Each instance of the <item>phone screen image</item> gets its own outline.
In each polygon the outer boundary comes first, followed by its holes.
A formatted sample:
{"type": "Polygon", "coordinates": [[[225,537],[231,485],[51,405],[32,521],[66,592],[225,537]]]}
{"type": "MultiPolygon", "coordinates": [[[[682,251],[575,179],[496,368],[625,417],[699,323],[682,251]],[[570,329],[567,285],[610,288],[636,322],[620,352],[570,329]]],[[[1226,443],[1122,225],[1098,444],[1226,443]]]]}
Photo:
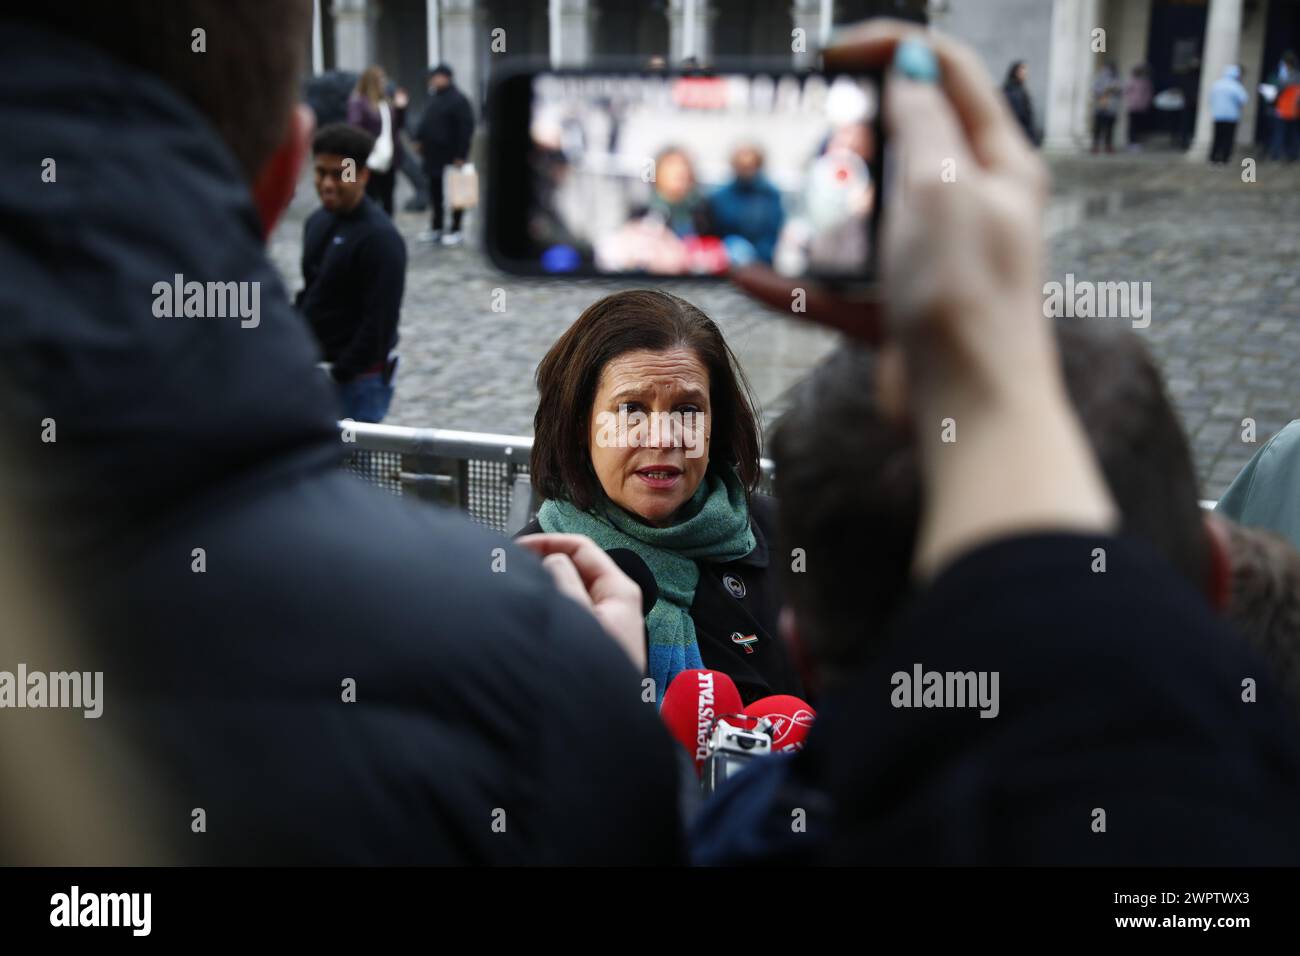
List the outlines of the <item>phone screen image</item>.
{"type": "Polygon", "coordinates": [[[533,274],[695,276],[720,275],[733,267],[758,263],[787,275],[867,280],[872,273],[882,150],[878,118],[880,91],[878,76],[774,73],[644,74],[545,72],[527,76],[527,139],[518,141],[527,156],[520,174],[528,184],[516,198],[525,215],[512,254],[533,274]]]}

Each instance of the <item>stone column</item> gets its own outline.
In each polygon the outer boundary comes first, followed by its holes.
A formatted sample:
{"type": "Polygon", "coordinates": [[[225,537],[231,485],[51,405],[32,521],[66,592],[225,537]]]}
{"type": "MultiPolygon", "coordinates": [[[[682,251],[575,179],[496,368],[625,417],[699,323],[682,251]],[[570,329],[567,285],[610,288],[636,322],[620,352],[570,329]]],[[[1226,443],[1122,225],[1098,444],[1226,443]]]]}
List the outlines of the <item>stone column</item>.
{"type": "Polygon", "coordinates": [[[823,21],[829,21],[829,15],[833,9],[833,0],[795,0],[791,9],[792,17],[792,26],[803,31],[804,52],[792,52],[792,64],[797,69],[813,69],[817,67],[821,48],[826,38],[823,34],[825,25],[823,21]]]}
{"type": "Polygon", "coordinates": [[[489,39],[483,34],[475,0],[441,0],[440,40],[443,52],[440,60],[450,66],[453,72],[453,81],[467,97],[477,114],[479,108],[480,92],[478,58],[480,50],[486,48],[489,39]]]}
{"type": "Polygon", "coordinates": [[[549,0],[549,20],[550,60],[553,67],[567,67],[582,66],[590,61],[595,31],[595,11],[590,0],[549,0]]]}
{"type": "Polygon", "coordinates": [[[1045,113],[1045,131],[1044,148],[1051,150],[1074,151],[1086,145],[1089,139],[1091,87],[1094,71],[1094,58],[1091,50],[1092,30],[1100,26],[1098,0],[1054,0],[1051,23],[1048,95],[1045,113]]]}
{"type": "Polygon", "coordinates": [[[324,71],[324,61],[321,0],[314,0],[313,7],[312,34],[312,50],[311,69],[312,75],[318,75],[324,71]]]}
{"type": "Polygon", "coordinates": [[[367,0],[334,0],[335,69],[361,72],[372,63],[374,38],[372,32],[367,0]]]}
{"type": "Polygon", "coordinates": [[[670,0],[669,13],[669,67],[677,67],[685,57],[694,56],[701,65],[709,62],[711,53],[710,32],[711,12],[708,0],[670,0]]]}
{"type": "Polygon", "coordinates": [[[441,62],[441,13],[439,0],[426,0],[426,51],[425,66],[430,69],[441,62]]]}
{"type": "Polygon", "coordinates": [[[1242,0],[1210,0],[1202,57],[1202,69],[1194,138],[1186,156],[1189,161],[1206,161],[1213,134],[1213,121],[1209,107],[1209,93],[1214,82],[1221,77],[1225,66],[1237,62],[1241,42],[1242,0]]]}

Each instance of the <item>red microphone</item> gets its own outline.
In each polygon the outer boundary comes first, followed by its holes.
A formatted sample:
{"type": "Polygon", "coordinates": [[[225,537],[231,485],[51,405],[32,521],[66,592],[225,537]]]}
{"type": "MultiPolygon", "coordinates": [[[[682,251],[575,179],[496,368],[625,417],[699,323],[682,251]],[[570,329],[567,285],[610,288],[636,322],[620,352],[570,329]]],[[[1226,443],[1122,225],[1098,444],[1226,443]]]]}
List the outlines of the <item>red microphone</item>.
{"type": "Polygon", "coordinates": [[[724,673],[712,670],[693,669],[678,672],[664,693],[660,709],[660,715],[671,736],[691,754],[698,775],[708,754],[707,744],[714,722],[719,716],[742,713],[743,704],[738,690],[732,679],[724,673]]]}
{"type": "Polygon", "coordinates": [[[798,698],[790,695],[773,695],[755,701],[743,711],[745,715],[755,719],[765,718],[772,723],[772,752],[794,752],[802,749],[805,740],[816,717],[815,712],[810,705],[798,698]]]}

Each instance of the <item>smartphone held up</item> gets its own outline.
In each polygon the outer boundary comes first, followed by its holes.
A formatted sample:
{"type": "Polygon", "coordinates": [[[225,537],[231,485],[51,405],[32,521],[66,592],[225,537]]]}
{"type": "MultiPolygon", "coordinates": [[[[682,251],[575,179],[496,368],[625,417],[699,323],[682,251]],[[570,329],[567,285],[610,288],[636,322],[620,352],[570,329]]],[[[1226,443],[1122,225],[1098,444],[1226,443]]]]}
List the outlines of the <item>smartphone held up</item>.
{"type": "Polygon", "coordinates": [[[807,276],[840,283],[869,283],[873,274],[885,152],[880,123],[881,75],[750,70],[683,73],[573,70],[519,72],[497,81],[489,100],[489,181],[485,244],[496,266],[515,274],[562,277],[616,275],[696,278],[723,275],[731,268],[760,263],[790,277],[807,276]]]}

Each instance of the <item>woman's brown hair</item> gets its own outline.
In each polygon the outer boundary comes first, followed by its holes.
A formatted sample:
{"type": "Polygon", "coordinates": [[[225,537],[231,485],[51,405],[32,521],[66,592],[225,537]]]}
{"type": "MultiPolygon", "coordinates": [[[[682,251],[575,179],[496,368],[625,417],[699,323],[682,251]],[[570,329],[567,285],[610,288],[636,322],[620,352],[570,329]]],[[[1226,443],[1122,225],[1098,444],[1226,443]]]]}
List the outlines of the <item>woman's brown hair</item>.
{"type": "Polygon", "coordinates": [[[380,67],[372,65],[364,70],[358,80],[355,90],[368,100],[372,105],[377,106],[384,97],[383,84],[381,80],[382,72],[380,67]]]}
{"type": "Polygon", "coordinates": [[[589,306],[551,348],[538,366],[536,380],[539,396],[530,466],[532,485],[545,499],[566,500],[586,511],[600,498],[601,488],[591,465],[589,442],[591,412],[601,373],[609,361],[628,352],[686,348],[693,352],[708,370],[710,393],[710,472],[724,465],[733,466],[746,490],[751,492],[759,481],[761,440],[751,391],[739,364],[715,323],[693,304],[663,291],[643,289],[612,293],[589,306]]]}

